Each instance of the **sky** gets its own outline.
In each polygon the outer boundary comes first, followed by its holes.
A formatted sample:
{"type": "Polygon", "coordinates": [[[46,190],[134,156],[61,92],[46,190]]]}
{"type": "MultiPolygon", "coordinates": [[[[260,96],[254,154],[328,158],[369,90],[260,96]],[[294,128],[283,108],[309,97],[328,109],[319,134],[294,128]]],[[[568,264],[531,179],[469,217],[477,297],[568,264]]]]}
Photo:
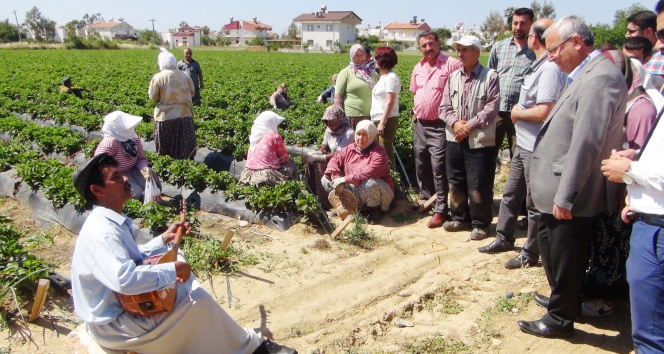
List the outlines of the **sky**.
{"type": "MultiPolygon", "coordinates": [[[[148,20],[155,19],[154,26],[157,31],[166,31],[171,28],[177,28],[180,22],[185,21],[192,26],[207,26],[214,30],[219,30],[229,22],[229,18],[249,20],[256,16],[258,21],[270,25],[275,33],[282,34],[291,23],[293,19],[301,14],[319,11],[322,5],[326,5],[329,11],[353,11],[363,20],[359,27],[376,26],[380,23],[384,26],[391,22],[408,22],[416,15],[420,21],[423,17],[432,28],[443,27],[452,28],[461,21],[467,29],[474,24],[480,26],[491,10],[495,10],[502,14],[503,10],[508,7],[528,7],[532,0],[444,0],[421,2],[417,4],[402,0],[386,0],[372,1],[341,0],[333,1],[319,0],[315,2],[304,0],[260,0],[228,1],[196,0],[185,1],[165,0],[121,0],[105,1],[67,0],[63,1],[47,0],[25,0],[17,1],[1,0],[0,5],[0,20],[8,19],[15,24],[14,10],[20,24],[24,22],[25,14],[34,6],[38,7],[43,16],[55,21],[61,26],[74,19],[81,20],[84,14],[100,13],[105,20],[121,17],[136,29],[152,29],[152,23],[148,20]]],[[[632,5],[632,1],[622,0],[548,0],[555,6],[557,18],[569,15],[577,15],[583,17],[588,24],[605,23],[612,23],[615,11],[632,5]]],[[[654,8],[656,0],[645,1],[640,3],[649,8],[654,8]]]]}

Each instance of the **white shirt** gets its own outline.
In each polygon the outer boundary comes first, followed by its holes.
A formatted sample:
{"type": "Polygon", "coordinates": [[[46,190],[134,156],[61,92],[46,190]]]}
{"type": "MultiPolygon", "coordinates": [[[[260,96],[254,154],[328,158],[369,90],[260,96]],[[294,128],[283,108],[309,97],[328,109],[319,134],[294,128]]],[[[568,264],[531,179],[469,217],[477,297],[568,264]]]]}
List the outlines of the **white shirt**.
{"type": "Polygon", "coordinates": [[[661,123],[656,126],[652,136],[644,149],[639,161],[632,161],[629,174],[634,178],[635,182],[627,186],[628,194],[630,202],[630,207],[634,212],[649,214],[664,215],[664,165],[662,162],[662,156],[664,156],[664,124],[661,123]]]}
{"type": "Polygon", "coordinates": [[[388,117],[395,117],[399,115],[399,95],[401,88],[400,79],[396,73],[390,71],[389,73],[380,76],[380,78],[372,90],[372,102],[370,112],[371,119],[375,122],[379,122],[384,114],[388,98],[387,93],[396,93],[395,101],[391,111],[388,117]]]}
{"type": "Polygon", "coordinates": [[[92,324],[104,324],[112,322],[123,310],[116,297],[115,292],[131,295],[173,287],[176,279],[175,263],[170,263],[151,266],[137,266],[144,258],[167,251],[166,246],[160,236],[144,245],[137,245],[132,235],[130,219],[107,208],[95,206],[85,222],[78,236],[72,261],[71,278],[75,313],[86,322],[92,324]]]}

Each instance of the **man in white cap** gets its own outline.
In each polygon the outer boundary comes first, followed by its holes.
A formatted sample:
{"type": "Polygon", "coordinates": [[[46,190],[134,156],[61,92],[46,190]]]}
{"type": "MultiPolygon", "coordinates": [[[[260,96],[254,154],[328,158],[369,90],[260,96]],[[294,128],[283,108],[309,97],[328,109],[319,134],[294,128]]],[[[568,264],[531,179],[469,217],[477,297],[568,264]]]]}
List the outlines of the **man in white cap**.
{"type": "Polygon", "coordinates": [[[493,181],[495,170],[495,160],[494,156],[496,123],[495,119],[499,110],[499,85],[497,72],[481,65],[479,61],[481,46],[479,39],[474,36],[464,36],[453,44],[464,67],[452,73],[445,88],[438,116],[446,123],[447,154],[446,165],[450,194],[450,210],[451,220],[443,224],[444,231],[453,232],[472,229],[470,238],[474,240],[486,239],[492,218],[491,208],[493,181]]]}

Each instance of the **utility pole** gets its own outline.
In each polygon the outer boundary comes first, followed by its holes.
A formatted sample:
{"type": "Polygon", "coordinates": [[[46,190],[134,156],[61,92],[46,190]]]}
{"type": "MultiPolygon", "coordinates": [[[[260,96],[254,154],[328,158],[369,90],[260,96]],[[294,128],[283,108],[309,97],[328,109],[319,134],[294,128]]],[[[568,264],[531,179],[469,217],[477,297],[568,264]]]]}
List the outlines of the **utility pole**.
{"type": "Polygon", "coordinates": [[[157,20],[152,19],[148,20],[152,22],[153,34],[153,42],[156,46],[156,34],[154,26],[154,22],[157,20]]]}
{"type": "Polygon", "coordinates": [[[17,29],[19,37],[19,45],[21,42],[21,33],[20,26],[17,19],[17,11],[15,10],[12,12],[14,13],[17,26],[17,29]]]}

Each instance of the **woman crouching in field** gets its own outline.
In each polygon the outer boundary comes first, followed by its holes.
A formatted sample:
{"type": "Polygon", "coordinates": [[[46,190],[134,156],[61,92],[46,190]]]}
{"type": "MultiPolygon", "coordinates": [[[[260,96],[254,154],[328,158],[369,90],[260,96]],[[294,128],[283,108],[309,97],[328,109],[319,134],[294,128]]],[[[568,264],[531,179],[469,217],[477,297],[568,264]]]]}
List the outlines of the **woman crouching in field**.
{"type": "Polygon", "coordinates": [[[374,224],[378,222],[382,216],[382,212],[387,212],[394,196],[394,184],[390,174],[390,169],[386,150],[375,141],[377,134],[377,127],[370,120],[363,120],[358,123],[355,130],[355,142],[345,147],[330,160],[321,182],[328,193],[340,185],[352,192],[356,198],[359,211],[366,213],[368,222],[374,224]]]}
{"type": "Polygon", "coordinates": [[[239,182],[248,185],[276,185],[278,182],[288,180],[299,180],[299,174],[296,166],[290,159],[283,140],[278,131],[278,125],[286,119],[271,111],[266,111],[258,115],[253,124],[249,138],[250,142],[245,169],[241,173],[239,182]]]}
{"type": "Polygon", "coordinates": [[[140,138],[135,134],[135,127],[142,121],[142,117],[130,115],[120,111],[115,111],[105,116],[102,128],[103,138],[97,147],[94,154],[96,156],[102,153],[107,153],[114,157],[118,164],[118,170],[129,179],[133,198],[143,201],[146,179],[153,179],[161,190],[161,184],[157,175],[148,166],[148,162],[145,155],[140,138]]]}

